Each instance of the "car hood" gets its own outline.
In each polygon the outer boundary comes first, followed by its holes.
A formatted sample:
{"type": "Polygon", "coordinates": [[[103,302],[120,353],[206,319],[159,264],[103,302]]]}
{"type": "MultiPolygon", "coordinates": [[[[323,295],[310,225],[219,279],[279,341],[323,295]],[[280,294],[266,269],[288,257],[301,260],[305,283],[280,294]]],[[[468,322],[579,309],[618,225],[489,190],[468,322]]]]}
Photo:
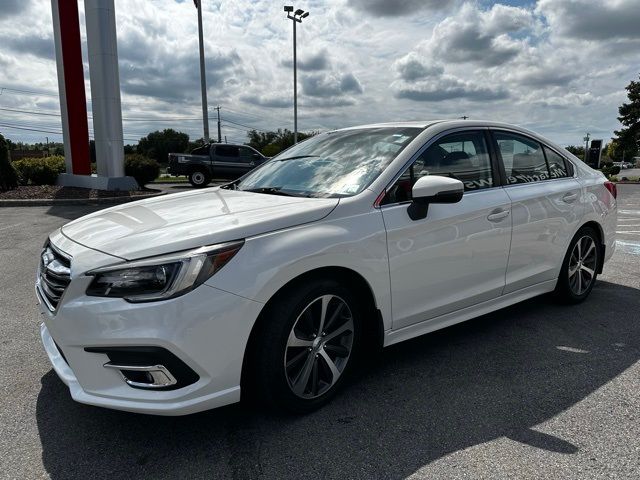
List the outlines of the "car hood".
{"type": "Polygon", "coordinates": [[[90,248],[128,260],[184,250],[252,236],[319,220],[329,214],[338,205],[339,199],[301,198],[228,190],[215,187],[207,189],[174,194],[147,199],[113,207],[82,217],[63,226],[61,230],[63,235],[76,242],[90,248]]]}

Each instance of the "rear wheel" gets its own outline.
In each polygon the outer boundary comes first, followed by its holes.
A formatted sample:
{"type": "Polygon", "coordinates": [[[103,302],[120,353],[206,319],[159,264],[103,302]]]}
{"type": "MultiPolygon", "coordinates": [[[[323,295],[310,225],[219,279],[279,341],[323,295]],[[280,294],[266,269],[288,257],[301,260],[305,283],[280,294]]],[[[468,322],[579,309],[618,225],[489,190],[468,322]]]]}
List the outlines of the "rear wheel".
{"type": "Polygon", "coordinates": [[[312,411],[328,402],[337,392],[353,368],[356,357],[360,355],[361,341],[361,310],[358,299],[338,283],[332,280],[316,280],[294,289],[281,296],[270,309],[257,334],[253,359],[253,382],[257,397],[273,407],[298,412],[312,411]]]}
{"type": "Polygon", "coordinates": [[[571,303],[578,303],[586,299],[594,286],[601,254],[598,237],[594,229],[590,227],[584,227],[577,232],[570,245],[562,266],[555,293],[563,301],[571,303]]]}
{"type": "Polygon", "coordinates": [[[193,187],[200,188],[205,187],[209,183],[211,179],[208,173],[201,170],[195,170],[190,173],[189,177],[189,181],[193,187]]]}

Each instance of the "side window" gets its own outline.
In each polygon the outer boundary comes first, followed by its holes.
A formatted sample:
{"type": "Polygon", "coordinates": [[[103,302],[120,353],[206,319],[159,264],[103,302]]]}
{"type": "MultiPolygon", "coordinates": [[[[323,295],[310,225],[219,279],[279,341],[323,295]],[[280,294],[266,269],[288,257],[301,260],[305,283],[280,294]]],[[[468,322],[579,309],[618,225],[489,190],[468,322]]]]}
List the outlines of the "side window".
{"type": "Polygon", "coordinates": [[[545,180],[549,178],[549,173],[542,148],[540,144],[534,140],[519,135],[503,132],[495,132],[494,134],[501,155],[505,170],[508,184],[513,184],[528,183],[545,180]]]}
{"type": "Polygon", "coordinates": [[[566,164],[564,158],[551,149],[544,147],[544,151],[548,165],[550,173],[550,178],[561,178],[569,176],[567,170],[566,164]]]}
{"type": "Polygon", "coordinates": [[[475,191],[480,189],[492,187],[494,183],[489,155],[483,131],[470,131],[448,135],[439,140],[428,148],[406,169],[395,183],[390,187],[383,203],[385,204],[402,202],[411,200],[411,189],[418,178],[427,175],[434,175],[445,176],[457,179],[463,182],[465,191],[475,191]]]}
{"type": "Polygon", "coordinates": [[[239,147],[235,146],[223,145],[217,145],[215,148],[215,154],[218,160],[232,162],[237,162],[239,158],[239,147]]]}
{"type": "Polygon", "coordinates": [[[245,163],[250,163],[254,160],[253,156],[255,152],[251,149],[246,147],[239,147],[239,161],[245,163]]]}

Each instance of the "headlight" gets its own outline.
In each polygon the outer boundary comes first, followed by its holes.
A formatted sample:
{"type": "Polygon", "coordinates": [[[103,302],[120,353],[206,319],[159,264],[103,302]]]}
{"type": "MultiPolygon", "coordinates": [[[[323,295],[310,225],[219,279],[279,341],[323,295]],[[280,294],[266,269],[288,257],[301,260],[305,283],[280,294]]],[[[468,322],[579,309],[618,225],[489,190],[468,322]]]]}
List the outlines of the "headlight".
{"type": "Polygon", "coordinates": [[[187,293],[203,283],[231,260],[243,245],[245,241],[235,241],[175,254],[149,258],[89,271],[86,275],[95,276],[85,293],[90,296],[123,298],[130,302],[144,302],[168,299],[187,293]]]}

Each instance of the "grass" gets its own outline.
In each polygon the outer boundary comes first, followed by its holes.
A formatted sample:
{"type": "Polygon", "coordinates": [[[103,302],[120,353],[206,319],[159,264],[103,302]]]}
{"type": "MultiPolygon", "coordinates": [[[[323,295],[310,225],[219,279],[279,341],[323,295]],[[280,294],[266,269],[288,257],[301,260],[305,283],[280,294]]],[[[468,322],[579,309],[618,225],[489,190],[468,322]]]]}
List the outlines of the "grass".
{"type": "Polygon", "coordinates": [[[184,183],[188,182],[188,180],[186,176],[163,176],[161,175],[155,179],[152,183],[184,183]]]}

